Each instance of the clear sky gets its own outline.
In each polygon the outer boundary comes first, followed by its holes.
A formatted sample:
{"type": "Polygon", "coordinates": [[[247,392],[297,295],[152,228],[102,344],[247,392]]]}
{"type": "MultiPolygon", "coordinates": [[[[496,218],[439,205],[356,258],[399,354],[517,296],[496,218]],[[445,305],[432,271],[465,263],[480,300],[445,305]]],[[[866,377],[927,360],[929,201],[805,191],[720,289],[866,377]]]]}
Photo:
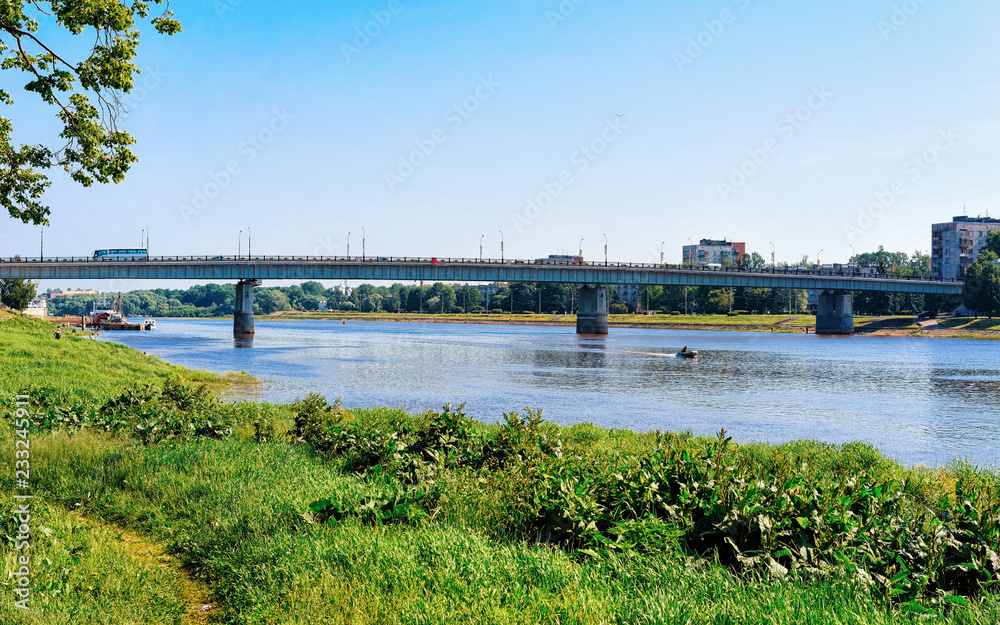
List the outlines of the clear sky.
{"type": "MultiPolygon", "coordinates": [[[[233,254],[242,230],[252,229],[254,254],[343,254],[351,231],[351,253],[360,253],[363,227],[368,255],[477,257],[482,234],[485,256],[498,257],[502,229],[505,257],[531,258],[576,250],[582,237],[584,257],[601,258],[606,233],[611,261],[657,261],[678,262],[687,239],[728,237],[769,258],[773,241],[778,262],[820,257],[824,263],[848,261],[852,249],[929,250],[930,225],[963,213],[1000,216],[1000,41],[996,36],[1000,7],[994,0],[844,0],[833,2],[582,0],[451,2],[412,0],[317,3],[243,0],[172,0],[184,32],[172,38],[146,32],[137,63],[143,69],[125,127],[136,137],[138,160],[124,183],[85,189],[63,179],[46,194],[53,226],[45,229],[45,255],[88,255],[100,247],[137,246],[149,226],[151,254],[233,254]]],[[[18,139],[57,145],[52,113],[32,96],[11,87],[18,139]]],[[[0,256],[39,254],[39,228],[0,221],[0,256]]]]}

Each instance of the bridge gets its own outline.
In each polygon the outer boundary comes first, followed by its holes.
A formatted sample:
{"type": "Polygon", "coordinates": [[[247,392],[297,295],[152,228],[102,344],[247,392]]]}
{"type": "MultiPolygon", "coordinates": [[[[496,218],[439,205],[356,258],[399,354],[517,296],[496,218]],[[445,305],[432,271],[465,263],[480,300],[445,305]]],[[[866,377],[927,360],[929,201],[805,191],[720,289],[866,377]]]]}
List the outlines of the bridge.
{"type": "Polygon", "coordinates": [[[577,332],[583,334],[607,334],[607,285],[690,286],[811,289],[819,291],[816,334],[853,334],[852,291],[939,295],[961,294],[961,281],[908,279],[860,274],[850,268],[838,269],[771,268],[756,270],[734,269],[703,269],[661,264],[580,262],[571,264],[547,262],[543,260],[364,257],[272,256],[162,256],[130,261],[95,260],[88,257],[68,257],[0,259],[0,277],[37,280],[156,279],[237,281],[234,321],[235,334],[253,334],[253,288],[266,280],[345,280],[459,282],[540,282],[576,284],[579,289],[577,332]]]}

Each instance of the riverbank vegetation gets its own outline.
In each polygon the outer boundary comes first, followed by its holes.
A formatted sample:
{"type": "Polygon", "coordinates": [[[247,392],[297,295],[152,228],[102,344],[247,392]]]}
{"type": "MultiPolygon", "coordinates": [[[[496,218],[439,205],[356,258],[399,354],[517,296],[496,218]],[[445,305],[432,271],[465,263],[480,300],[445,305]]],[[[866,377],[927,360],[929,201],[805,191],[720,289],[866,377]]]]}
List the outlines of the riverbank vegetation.
{"type": "MultiPolygon", "coordinates": [[[[87,622],[85,614],[107,614],[115,622],[184,622],[185,601],[169,597],[179,582],[167,573],[157,577],[116,543],[115,533],[79,526],[66,511],[134,532],[159,545],[212,593],[210,617],[223,623],[661,623],[915,623],[919,622],[996,623],[999,619],[1000,475],[959,463],[938,469],[901,467],[862,442],[838,446],[812,442],[765,445],[679,433],[644,433],[547,423],[538,411],[509,412],[492,425],[469,418],[457,405],[418,415],[392,409],[349,409],[314,394],[285,407],[253,402],[225,403],[182,376],[161,375],[84,388],[40,375],[23,387],[30,396],[32,485],[36,499],[34,605],[30,618],[3,601],[0,620],[13,623],[87,622]],[[135,578],[149,578],[151,593],[137,596],[135,578]]],[[[0,496],[7,507],[14,492],[12,454],[3,454],[0,496]]],[[[0,540],[4,569],[13,567],[11,515],[6,510],[0,540]]],[[[13,366],[33,366],[30,353],[4,353],[13,366]]],[[[8,449],[15,434],[6,419],[0,433],[8,449]]],[[[13,578],[3,575],[0,584],[9,597],[13,578]]],[[[22,331],[0,323],[0,336],[22,331]]],[[[67,354],[70,368],[81,354],[67,354]]]]}
{"type": "Polygon", "coordinates": [[[172,365],[138,351],[113,343],[96,341],[91,336],[65,329],[60,340],[54,337],[55,325],[33,317],[7,313],[0,317],[0,405],[9,405],[9,400],[16,392],[39,385],[85,399],[95,399],[119,392],[123,387],[142,382],[161,383],[174,375],[183,382],[205,384],[210,391],[221,392],[235,386],[245,388],[260,382],[245,373],[218,374],[172,365]]]}

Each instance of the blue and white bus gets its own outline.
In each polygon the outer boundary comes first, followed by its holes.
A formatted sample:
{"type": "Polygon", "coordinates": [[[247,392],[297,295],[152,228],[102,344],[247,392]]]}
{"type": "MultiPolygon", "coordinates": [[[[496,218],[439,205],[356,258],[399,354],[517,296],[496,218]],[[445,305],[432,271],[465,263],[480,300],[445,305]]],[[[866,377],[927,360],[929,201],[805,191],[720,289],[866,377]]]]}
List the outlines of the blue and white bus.
{"type": "Polygon", "coordinates": [[[128,249],[120,249],[104,249],[96,250],[93,255],[93,260],[100,261],[128,261],[132,260],[139,261],[143,261],[148,260],[148,256],[147,249],[140,249],[136,248],[128,249]]]}

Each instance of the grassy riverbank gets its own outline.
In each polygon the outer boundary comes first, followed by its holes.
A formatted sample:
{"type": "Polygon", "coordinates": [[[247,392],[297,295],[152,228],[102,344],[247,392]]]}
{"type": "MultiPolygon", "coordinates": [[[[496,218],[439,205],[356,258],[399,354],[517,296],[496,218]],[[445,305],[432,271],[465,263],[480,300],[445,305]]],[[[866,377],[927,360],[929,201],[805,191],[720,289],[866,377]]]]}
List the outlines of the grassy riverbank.
{"type": "Polygon", "coordinates": [[[113,343],[96,341],[91,336],[76,335],[64,329],[61,340],[54,339],[55,325],[32,317],[5,313],[0,319],[0,394],[2,405],[7,405],[15,392],[26,388],[39,387],[74,394],[84,398],[100,398],[119,392],[123,386],[151,382],[161,383],[170,376],[176,376],[187,382],[206,384],[212,391],[222,391],[235,386],[251,386],[259,382],[244,373],[221,375],[172,365],[138,351],[113,343]]]}
{"type": "MultiPolygon", "coordinates": [[[[346,409],[313,396],[292,407],[256,403],[222,404],[194,388],[169,366],[115,350],[101,355],[135,363],[94,388],[71,385],[72,377],[34,376],[30,456],[34,491],[32,613],[22,613],[6,598],[0,605],[0,621],[7,623],[185,623],[207,615],[223,623],[903,623],[934,622],[992,624],[999,621],[997,540],[1000,535],[1000,475],[960,465],[936,469],[904,469],[861,442],[837,447],[808,441],[772,446],[677,434],[665,435],[546,423],[538,413],[508,414],[499,426],[468,420],[457,407],[418,416],[391,409],[346,409]],[[130,532],[170,554],[165,568],[136,554],[122,532],[130,532]],[[131,389],[138,369],[153,386],[131,389]],[[192,607],[201,602],[214,606],[202,614],[192,607]]],[[[34,367],[49,338],[31,327],[0,322],[0,340],[20,347],[3,352],[5,367],[34,367]]],[[[1,455],[0,506],[13,507],[13,451],[1,455]]],[[[4,571],[14,571],[11,516],[6,509],[0,541],[4,571]]],[[[9,418],[0,429],[0,445],[11,451],[15,435],[9,418]]],[[[73,370],[93,352],[58,353],[73,370]]],[[[14,577],[0,575],[0,593],[11,598],[14,577]]]]}

